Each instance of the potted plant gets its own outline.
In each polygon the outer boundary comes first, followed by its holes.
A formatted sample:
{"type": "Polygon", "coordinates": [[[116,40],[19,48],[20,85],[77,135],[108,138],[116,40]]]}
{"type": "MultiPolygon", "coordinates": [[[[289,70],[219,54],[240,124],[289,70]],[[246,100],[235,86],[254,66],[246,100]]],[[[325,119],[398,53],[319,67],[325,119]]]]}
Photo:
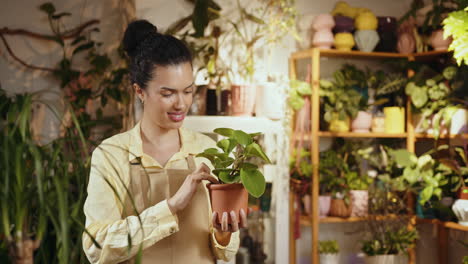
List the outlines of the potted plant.
{"type": "Polygon", "coordinates": [[[350,189],[351,208],[351,217],[360,217],[367,216],[368,212],[368,197],[369,199],[368,189],[373,180],[366,175],[360,175],[356,172],[353,171],[346,174],[346,180],[348,184],[350,189]]]}
{"type": "Polygon", "coordinates": [[[335,264],[339,263],[339,254],[338,256],[339,250],[339,246],[337,241],[335,240],[326,240],[322,241],[319,241],[319,254],[320,264],[335,264]]]}
{"type": "Polygon", "coordinates": [[[333,132],[347,132],[350,128],[350,120],[354,119],[357,115],[359,110],[359,102],[361,101],[362,97],[359,92],[351,87],[357,82],[349,77],[351,76],[346,75],[346,68],[342,68],[334,73],[332,81],[326,80],[320,80],[320,87],[321,85],[320,94],[324,108],[324,118],[329,124],[329,130],[333,132]]]}
{"type": "Polygon", "coordinates": [[[341,164],[341,160],[337,153],[333,150],[330,150],[320,153],[320,164],[319,168],[320,176],[320,180],[319,187],[320,185],[319,196],[319,213],[320,217],[325,217],[329,215],[331,204],[332,194],[338,192],[334,188],[335,184],[333,184],[334,178],[336,177],[337,173],[335,165],[337,164],[341,164]]]}
{"type": "Polygon", "coordinates": [[[418,235],[417,229],[409,229],[405,226],[400,225],[402,224],[390,225],[386,223],[385,223],[379,225],[388,225],[382,228],[371,235],[371,238],[362,242],[362,251],[366,254],[365,263],[368,264],[382,264],[405,263],[398,261],[402,258],[407,258],[404,255],[408,249],[413,247],[418,235]]]}
{"type": "Polygon", "coordinates": [[[468,38],[467,34],[465,34],[468,29],[468,10],[465,6],[464,8],[460,5],[461,8],[459,10],[449,13],[448,17],[443,21],[444,37],[452,36],[453,40],[449,47],[449,51],[454,51],[453,57],[457,60],[458,65],[461,65],[464,61],[465,65],[468,61],[468,54],[465,52],[466,48],[463,44],[468,42],[468,38]]]}
{"type": "MultiPolygon", "coordinates": [[[[236,130],[228,128],[217,128],[214,132],[225,137],[217,142],[218,148],[208,148],[196,156],[206,158],[210,160],[214,167],[213,173],[217,176],[220,182],[219,184],[210,184],[208,187],[210,194],[212,209],[216,212],[227,212],[234,211],[238,217],[240,208],[247,212],[248,193],[254,197],[258,198],[264,193],[266,186],[265,178],[258,168],[259,167],[250,161],[254,158],[259,158],[265,162],[270,163],[269,159],[259,144],[254,139],[260,133],[248,134],[240,130],[236,130]]],[[[221,214],[218,214],[218,220],[221,221],[221,214]]]]}

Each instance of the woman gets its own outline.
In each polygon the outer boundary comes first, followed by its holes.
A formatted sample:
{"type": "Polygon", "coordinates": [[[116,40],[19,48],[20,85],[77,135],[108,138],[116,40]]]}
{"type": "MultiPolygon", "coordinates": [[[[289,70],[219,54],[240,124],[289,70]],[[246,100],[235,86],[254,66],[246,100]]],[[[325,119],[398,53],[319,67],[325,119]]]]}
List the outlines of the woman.
{"type": "Polygon", "coordinates": [[[141,251],[143,263],[214,263],[216,259],[230,260],[235,254],[239,246],[239,227],[246,227],[246,214],[242,210],[239,225],[234,213],[222,212],[222,223],[216,223],[217,212],[212,212],[205,183],[218,181],[210,172],[210,168],[204,162],[210,164],[207,159],[193,157],[208,147],[215,147],[215,143],[209,137],[180,128],[185,116],[192,102],[194,83],[191,54],[187,47],[179,40],[171,36],[158,33],[156,27],[147,21],[139,20],[129,24],[124,36],[123,45],[131,59],[130,74],[134,90],[144,106],[141,121],[131,130],[114,136],[103,141],[93,152],[87,199],[84,206],[87,232],[98,242],[94,244],[89,234],[83,234],[83,248],[89,260],[93,263],[118,263],[134,260],[141,251]],[[235,224],[228,225],[228,220],[235,224]]]}

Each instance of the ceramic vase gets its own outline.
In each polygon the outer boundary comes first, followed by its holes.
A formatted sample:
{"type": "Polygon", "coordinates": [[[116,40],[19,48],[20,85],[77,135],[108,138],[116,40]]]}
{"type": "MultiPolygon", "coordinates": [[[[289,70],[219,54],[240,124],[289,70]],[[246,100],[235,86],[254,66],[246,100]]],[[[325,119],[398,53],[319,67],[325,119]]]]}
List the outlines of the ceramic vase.
{"type": "Polygon", "coordinates": [[[313,46],[323,49],[331,49],[333,44],[334,40],[332,29],[335,25],[335,22],[333,18],[330,14],[318,14],[314,20],[312,26],[315,32],[312,42],[313,46]]]}
{"type": "Polygon", "coordinates": [[[357,30],[376,30],[378,26],[378,21],[376,16],[371,12],[361,12],[356,18],[355,22],[355,26],[357,30]]]}
{"type": "Polygon", "coordinates": [[[396,51],[397,37],[397,22],[395,17],[385,16],[381,17],[378,17],[378,27],[377,31],[379,35],[379,42],[375,50],[378,51],[388,52],[392,52],[396,51]]]}
{"type": "Polygon", "coordinates": [[[334,16],[335,25],[333,29],[334,34],[339,33],[350,33],[354,31],[354,21],[352,18],[340,15],[336,15],[338,16],[334,16]]]}
{"type": "Polygon", "coordinates": [[[336,49],[344,51],[351,51],[355,44],[353,36],[351,33],[338,33],[335,35],[334,44],[336,48],[336,49]]]}
{"type": "Polygon", "coordinates": [[[365,264],[407,264],[408,260],[407,256],[395,255],[378,255],[374,256],[366,256],[365,259],[365,264]]]}
{"type": "Polygon", "coordinates": [[[452,209],[454,213],[458,219],[459,220],[459,224],[464,226],[468,226],[468,200],[463,199],[460,199],[456,200],[452,207],[452,209]]]}
{"type": "Polygon", "coordinates": [[[364,133],[369,132],[372,125],[372,114],[369,113],[364,111],[359,111],[357,116],[356,117],[352,122],[351,126],[353,132],[364,133]]]}
{"type": "Polygon", "coordinates": [[[331,202],[331,196],[319,196],[319,216],[322,218],[328,216],[330,210],[331,202]]]}
{"type": "Polygon", "coordinates": [[[450,132],[452,134],[457,134],[468,133],[468,111],[465,109],[458,109],[454,114],[451,119],[450,132]]]}
{"type": "Polygon", "coordinates": [[[401,107],[385,107],[384,109],[385,121],[385,125],[384,123],[386,133],[404,133],[405,131],[405,108],[401,107]]]}
{"type": "Polygon", "coordinates": [[[363,217],[368,215],[368,191],[366,190],[351,190],[350,192],[351,204],[351,217],[363,217]]]}
{"type": "Polygon", "coordinates": [[[231,112],[233,116],[252,116],[254,110],[255,102],[256,90],[256,86],[252,85],[231,85],[231,112]]]}
{"type": "Polygon", "coordinates": [[[357,46],[359,50],[366,52],[372,52],[375,48],[379,41],[379,37],[377,31],[375,30],[357,30],[354,34],[354,38],[357,46]]]}
{"type": "Polygon", "coordinates": [[[339,262],[339,255],[337,254],[320,254],[319,256],[320,264],[338,264],[339,262]]]}
{"type": "Polygon", "coordinates": [[[416,46],[415,40],[413,35],[408,33],[403,33],[398,35],[397,49],[399,53],[408,54],[414,52],[416,46]]]}
{"type": "Polygon", "coordinates": [[[453,38],[449,37],[445,39],[443,35],[444,33],[445,32],[441,29],[433,32],[432,33],[429,40],[430,44],[434,49],[435,50],[447,50],[452,41],[452,39],[453,38]]]}

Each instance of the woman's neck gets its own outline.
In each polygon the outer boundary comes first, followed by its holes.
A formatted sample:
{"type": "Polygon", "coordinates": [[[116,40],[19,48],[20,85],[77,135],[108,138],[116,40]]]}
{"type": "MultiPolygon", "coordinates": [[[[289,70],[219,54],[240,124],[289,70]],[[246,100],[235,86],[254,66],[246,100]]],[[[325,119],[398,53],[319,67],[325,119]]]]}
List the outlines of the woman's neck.
{"type": "Polygon", "coordinates": [[[172,146],[175,142],[180,145],[179,133],[177,129],[166,129],[162,128],[149,120],[142,117],[141,126],[141,135],[143,143],[148,143],[153,146],[167,146],[170,141],[172,146]]]}

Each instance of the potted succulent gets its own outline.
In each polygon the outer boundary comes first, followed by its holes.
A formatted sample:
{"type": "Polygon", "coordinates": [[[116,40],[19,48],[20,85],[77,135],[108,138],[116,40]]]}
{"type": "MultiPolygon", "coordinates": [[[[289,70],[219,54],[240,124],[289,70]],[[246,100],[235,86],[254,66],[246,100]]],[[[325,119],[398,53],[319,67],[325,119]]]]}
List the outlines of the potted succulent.
{"type": "Polygon", "coordinates": [[[329,124],[329,130],[333,132],[347,132],[350,128],[350,120],[354,119],[357,115],[359,110],[359,104],[362,99],[362,97],[359,92],[351,87],[357,83],[357,81],[352,79],[347,73],[345,66],[344,68],[339,70],[334,73],[332,81],[328,80],[320,80],[320,94],[325,111],[324,118],[329,124]]]}
{"type": "Polygon", "coordinates": [[[335,240],[326,240],[322,241],[319,241],[319,254],[320,264],[335,264],[339,263],[339,254],[338,256],[339,250],[339,246],[337,241],[335,240]]]}
{"type": "MultiPolygon", "coordinates": [[[[239,217],[239,211],[242,207],[247,212],[248,193],[254,197],[258,198],[264,193],[266,186],[265,178],[257,166],[250,161],[254,158],[258,158],[266,163],[270,163],[269,159],[255,139],[260,133],[249,134],[242,131],[228,128],[217,128],[213,132],[225,137],[217,142],[218,148],[208,148],[196,156],[206,158],[210,160],[214,167],[213,173],[218,177],[220,184],[208,184],[213,212],[227,212],[234,211],[239,217]]],[[[217,220],[221,220],[220,213],[217,220]]]]}

